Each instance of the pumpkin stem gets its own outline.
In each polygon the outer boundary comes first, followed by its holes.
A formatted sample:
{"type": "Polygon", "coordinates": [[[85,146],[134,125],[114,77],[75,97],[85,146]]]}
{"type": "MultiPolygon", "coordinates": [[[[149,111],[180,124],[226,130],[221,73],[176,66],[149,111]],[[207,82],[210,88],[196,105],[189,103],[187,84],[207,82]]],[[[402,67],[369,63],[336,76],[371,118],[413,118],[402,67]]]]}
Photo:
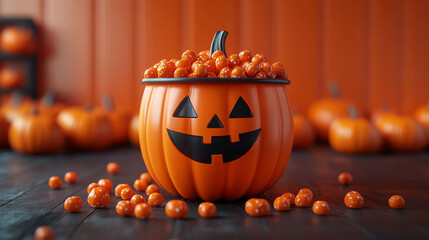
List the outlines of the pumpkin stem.
{"type": "Polygon", "coordinates": [[[23,100],[23,96],[22,92],[16,91],[15,90],[12,94],[10,102],[10,105],[15,106],[19,106],[21,105],[23,100]]]}
{"type": "Polygon", "coordinates": [[[41,101],[43,104],[44,105],[49,107],[53,106],[53,105],[55,101],[55,94],[52,92],[46,92],[43,96],[41,101]]]}
{"type": "Polygon", "coordinates": [[[349,104],[348,107],[348,114],[350,118],[358,118],[358,114],[356,109],[354,105],[353,104],[349,104]]]}
{"type": "Polygon", "coordinates": [[[339,88],[337,83],[333,81],[328,83],[330,84],[328,85],[330,96],[335,99],[337,99],[341,98],[341,96],[339,88]]]}
{"type": "Polygon", "coordinates": [[[216,32],[212,41],[210,51],[210,55],[212,55],[215,51],[219,50],[223,52],[226,57],[227,55],[225,49],[225,41],[228,34],[228,32],[226,31],[220,31],[216,32]]]}
{"type": "Polygon", "coordinates": [[[93,105],[88,103],[89,104],[87,104],[83,107],[84,111],[85,111],[89,112],[93,110],[93,105]]]}
{"type": "Polygon", "coordinates": [[[110,95],[108,94],[104,94],[101,98],[101,100],[103,108],[109,111],[113,111],[114,109],[114,107],[112,99],[110,95]]]}

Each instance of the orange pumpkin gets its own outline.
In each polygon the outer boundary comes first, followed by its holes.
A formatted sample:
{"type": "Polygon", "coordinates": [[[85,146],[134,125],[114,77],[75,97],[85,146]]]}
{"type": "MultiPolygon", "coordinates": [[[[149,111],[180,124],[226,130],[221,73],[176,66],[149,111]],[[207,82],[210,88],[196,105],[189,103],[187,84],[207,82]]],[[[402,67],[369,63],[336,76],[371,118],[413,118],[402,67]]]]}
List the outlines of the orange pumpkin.
{"type": "Polygon", "coordinates": [[[108,118],[111,123],[113,129],[113,133],[114,143],[117,144],[123,144],[128,142],[128,136],[129,126],[131,118],[129,114],[123,111],[122,111],[115,109],[111,98],[109,95],[104,95],[102,99],[102,104],[103,108],[102,110],[106,114],[108,118]]]}
{"type": "Polygon", "coordinates": [[[335,83],[331,83],[329,86],[331,97],[328,98],[324,98],[314,102],[308,109],[308,117],[310,121],[314,127],[317,135],[319,139],[326,141],[328,140],[329,130],[331,124],[336,118],[341,117],[346,117],[348,114],[348,106],[351,102],[340,97],[340,94],[337,86],[335,83]]]}
{"type": "Polygon", "coordinates": [[[10,125],[8,121],[0,114],[0,148],[5,148],[9,146],[8,141],[8,133],[10,125]]]}
{"type": "MultiPolygon", "coordinates": [[[[252,196],[270,189],[281,176],[288,162],[293,142],[293,122],[286,85],[290,81],[285,79],[218,78],[147,78],[143,80],[145,86],[140,109],[139,130],[140,145],[144,161],[150,174],[159,185],[170,193],[189,199],[202,199],[206,201],[231,200],[252,196]]],[[[226,32],[222,31],[216,33],[212,43],[211,54],[220,49],[224,54],[226,32]]]]}
{"type": "Polygon", "coordinates": [[[0,35],[0,47],[5,53],[14,54],[30,54],[34,53],[35,49],[35,41],[33,35],[30,30],[11,26],[3,29],[0,35]]]}
{"type": "Polygon", "coordinates": [[[139,116],[137,113],[131,120],[129,128],[129,139],[131,143],[137,146],[139,146],[139,135],[138,130],[139,120],[139,116]]]}
{"type": "Polygon", "coordinates": [[[38,101],[38,107],[40,112],[46,114],[48,114],[54,117],[57,117],[60,112],[66,108],[66,105],[55,100],[55,94],[51,92],[48,92],[43,95],[42,99],[38,101]]]}
{"type": "Polygon", "coordinates": [[[37,108],[34,108],[31,113],[22,115],[13,121],[9,130],[9,142],[12,149],[18,152],[26,154],[50,154],[60,151],[64,145],[65,141],[63,133],[56,123],[55,119],[52,116],[44,114],[39,114],[37,108]]]}
{"type": "Polygon", "coordinates": [[[64,109],[57,117],[57,121],[66,136],[67,142],[72,149],[87,150],[104,150],[110,147],[113,143],[113,129],[108,117],[105,113],[98,111],[94,111],[92,107],[88,106],[84,108],[73,107],[64,109]]]}
{"type": "Polygon", "coordinates": [[[0,109],[0,114],[4,114],[3,115],[10,124],[14,119],[15,119],[23,114],[28,113],[30,113],[29,112],[33,105],[33,101],[32,100],[28,98],[23,96],[21,92],[16,92],[11,95],[9,99],[7,99],[5,105],[4,103],[0,109]]]}
{"type": "Polygon", "coordinates": [[[375,110],[371,113],[371,120],[373,124],[378,125],[379,122],[385,117],[389,117],[395,115],[397,115],[395,111],[392,110],[389,104],[384,103],[382,104],[381,104],[379,108],[375,110]]]}
{"type": "Polygon", "coordinates": [[[306,117],[298,113],[295,113],[293,117],[294,125],[293,149],[305,149],[310,147],[314,144],[315,140],[315,135],[313,127],[309,121],[306,117]]]}
{"type": "Polygon", "coordinates": [[[386,147],[391,150],[401,152],[413,152],[422,150],[425,147],[427,139],[426,133],[424,127],[412,118],[413,117],[406,116],[393,115],[391,116],[382,118],[377,124],[376,126],[382,135],[385,143],[386,147]]]}
{"type": "Polygon", "coordinates": [[[2,88],[9,89],[18,88],[22,86],[24,78],[22,74],[18,69],[11,67],[2,67],[0,71],[0,87],[2,88]]]}
{"type": "Polygon", "coordinates": [[[338,118],[331,124],[329,132],[329,143],[332,148],[338,152],[358,154],[371,153],[377,152],[381,149],[382,145],[382,138],[380,134],[370,121],[364,118],[358,118],[356,111],[353,105],[349,105],[349,117],[342,117],[338,118]]]}
{"type": "Polygon", "coordinates": [[[428,138],[427,146],[428,144],[429,146],[429,103],[424,106],[419,107],[416,111],[415,114],[415,118],[426,130],[426,135],[428,138]]]}

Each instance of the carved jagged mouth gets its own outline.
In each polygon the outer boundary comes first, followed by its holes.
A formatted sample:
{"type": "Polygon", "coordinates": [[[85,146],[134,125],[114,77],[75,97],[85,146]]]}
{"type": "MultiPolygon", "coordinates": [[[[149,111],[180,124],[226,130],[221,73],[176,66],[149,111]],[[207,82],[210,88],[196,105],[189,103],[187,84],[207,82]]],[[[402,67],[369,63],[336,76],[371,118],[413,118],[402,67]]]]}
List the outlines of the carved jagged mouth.
{"type": "Polygon", "coordinates": [[[223,163],[227,163],[235,160],[241,157],[249,151],[255,143],[259,136],[262,128],[245,133],[239,134],[239,141],[231,143],[229,135],[225,136],[212,136],[212,143],[208,144],[203,143],[203,137],[181,133],[168,129],[166,129],[173,143],[182,154],[195,161],[200,163],[211,164],[212,162],[212,155],[222,155],[223,163]]]}

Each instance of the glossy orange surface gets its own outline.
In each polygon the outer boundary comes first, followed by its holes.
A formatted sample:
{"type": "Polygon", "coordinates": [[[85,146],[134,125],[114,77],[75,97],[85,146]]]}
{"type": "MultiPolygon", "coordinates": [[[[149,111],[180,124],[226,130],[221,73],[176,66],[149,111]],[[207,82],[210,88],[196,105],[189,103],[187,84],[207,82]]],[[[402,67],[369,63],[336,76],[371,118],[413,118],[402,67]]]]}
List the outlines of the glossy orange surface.
{"type": "Polygon", "coordinates": [[[394,195],[390,197],[388,201],[390,207],[396,209],[401,209],[405,207],[405,201],[403,197],[399,195],[394,195]]]}
{"type": "Polygon", "coordinates": [[[135,180],[133,185],[135,190],[140,191],[145,191],[148,185],[146,181],[141,179],[137,179],[135,180]]]}
{"type": "Polygon", "coordinates": [[[343,185],[349,185],[353,182],[353,178],[351,174],[347,172],[343,172],[338,175],[338,182],[343,185]]]}
{"type": "Polygon", "coordinates": [[[364,204],[364,199],[362,195],[358,192],[356,191],[349,191],[344,198],[344,202],[347,207],[350,208],[362,208],[364,204]]]}
{"type": "Polygon", "coordinates": [[[166,204],[165,209],[165,211],[168,217],[175,219],[183,218],[187,215],[188,211],[188,207],[187,203],[181,200],[171,200],[166,204]]]}
{"type": "Polygon", "coordinates": [[[309,207],[311,203],[311,199],[308,193],[298,193],[295,198],[294,202],[296,207],[309,207]]]}
{"type": "Polygon", "coordinates": [[[266,216],[269,214],[270,210],[270,205],[266,199],[258,198],[252,198],[248,200],[247,200],[245,204],[245,210],[248,215],[257,217],[261,217],[266,216]]]}
{"type": "Polygon", "coordinates": [[[57,189],[61,188],[62,185],[62,181],[60,177],[56,176],[51,176],[53,177],[50,177],[48,182],[49,186],[53,189],[57,189]]]}
{"type": "Polygon", "coordinates": [[[287,193],[284,193],[280,196],[286,198],[290,201],[290,202],[291,207],[294,203],[295,199],[295,194],[294,194],[290,192],[285,192],[287,193]]]}
{"type": "Polygon", "coordinates": [[[134,204],[135,205],[142,203],[145,203],[146,201],[143,196],[139,194],[135,194],[130,200],[130,202],[134,204]]]}
{"type": "Polygon", "coordinates": [[[273,206],[277,211],[285,211],[289,210],[291,205],[291,201],[288,198],[280,196],[281,197],[277,197],[274,201],[273,206]]]}
{"type": "Polygon", "coordinates": [[[133,189],[129,188],[124,188],[123,190],[122,188],[121,195],[121,199],[125,200],[129,200],[135,195],[135,191],[133,189]]]}
{"type": "Polygon", "coordinates": [[[83,202],[81,198],[77,196],[72,196],[68,198],[64,201],[64,208],[69,212],[76,212],[80,210],[82,206],[83,202]]]}
{"type": "Polygon", "coordinates": [[[104,187],[108,189],[109,193],[111,191],[113,186],[111,180],[109,179],[100,179],[98,182],[98,183],[100,187],[104,187]]]}
{"type": "Polygon", "coordinates": [[[115,174],[119,173],[120,169],[120,165],[118,163],[114,162],[109,162],[111,163],[108,163],[106,167],[106,171],[111,174],[115,174]]]}
{"type": "Polygon", "coordinates": [[[151,195],[153,193],[159,193],[160,191],[159,187],[158,186],[154,184],[150,184],[146,189],[146,193],[147,195],[151,195]]]}
{"type": "Polygon", "coordinates": [[[149,195],[147,203],[151,206],[153,207],[155,206],[157,207],[162,205],[164,201],[164,199],[163,195],[157,192],[155,192],[149,195]]]}
{"type": "Polygon", "coordinates": [[[35,231],[34,236],[33,236],[35,240],[54,240],[56,235],[55,236],[55,232],[51,227],[47,226],[39,226],[35,231]]]}
{"type": "Polygon", "coordinates": [[[141,104],[139,133],[141,150],[146,165],[151,175],[160,187],[173,194],[182,196],[189,199],[202,199],[206,201],[214,201],[222,199],[235,200],[245,196],[249,197],[265,191],[271,188],[282,174],[288,162],[292,144],[292,130],[293,124],[288,95],[286,87],[282,84],[248,83],[166,83],[162,84],[146,84],[141,104]],[[197,162],[182,153],[171,139],[167,129],[182,134],[195,136],[202,140],[202,144],[211,144],[212,140],[220,136],[228,136],[231,143],[239,143],[241,134],[255,131],[260,131],[256,140],[247,152],[237,159],[224,163],[222,154],[211,155],[210,164],[197,162]],[[188,96],[197,116],[193,118],[173,117],[174,113],[180,103],[188,96]],[[230,114],[240,97],[244,100],[253,114],[252,118],[229,118],[230,114]],[[215,115],[224,127],[208,128],[209,123],[215,115]]]}
{"type": "Polygon", "coordinates": [[[123,216],[127,216],[131,215],[134,211],[135,205],[129,201],[127,200],[122,200],[118,202],[116,206],[116,211],[119,215],[123,216]]]}
{"type": "Polygon", "coordinates": [[[146,184],[151,184],[153,182],[152,178],[149,173],[145,172],[146,173],[142,173],[139,178],[146,181],[148,183],[146,184]]]}
{"type": "Polygon", "coordinates": [[[304,189],[300,189],[297,195],[300,194],[307,194],[309,197],[311,202],[312,199],[313,201],[313,195],[314,197],[312,190],[308,188],[302,188],[304,189]]]}
{"type": "Polygon", "coordinates": [[[74,172],[67,172],[64,176],[64,178],[65,182],[70,183],[72,184],[77,182],[78,178],[78,175],[74,172]]]}
{"type": "Polygon", "coordinates": [[[101,186],[97,183],[90,183],[87,188],[87,193],[89,194],[92,190],[93,189],[97,187],[99,187],[101,186]]]}
{"type": "Polygon", "coordinates": [[[216,208],[215,204],[214,204],[210,202],[204,202],[200,204],[198,208],[199,215],[204,218],[210,218],[215,216],[216,212],[216,208]]]}
{"type": "Polygon", "coordinates": [[[325,201],[317,201],[315,202],[314,203],[312,209],[315,214],[320,215],[328,215],[330,210],[329,204],[325,201]]]}
{"type": "Polygon", "coordinates": [[[129,184],[118,184],[115,188],[115,196],[120,197],[121,197],[121,193],[123,189],[127,188],[131,188],[129,184]]]}
{"type": "Polygon", "coordinates": [[[93,189],[92,189],[89,195],[88,196],[87,200],[89,204],[90,205],[95,208],[103,208],[107,206],[110,201],[110,196],[109,191],[107,188],[103,187],[97,187],[93,189]]]}
{"type": "Polygon", "coordinates": [[[134,213],[137,218],[142,218],[146,219],[150,217],[152,213],[152,208],[146,203],[139,203],[141,204],[137,204],[134,209],[134,213]]]}

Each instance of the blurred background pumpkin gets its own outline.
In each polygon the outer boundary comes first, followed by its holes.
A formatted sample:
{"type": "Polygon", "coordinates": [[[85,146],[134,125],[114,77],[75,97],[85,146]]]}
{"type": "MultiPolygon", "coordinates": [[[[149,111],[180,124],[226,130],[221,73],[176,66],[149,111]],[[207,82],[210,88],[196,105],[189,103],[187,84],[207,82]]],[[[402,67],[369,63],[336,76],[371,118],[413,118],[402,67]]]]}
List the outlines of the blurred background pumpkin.
{"type": "Polygon", "coordinates": [[[0,34],[0,48],[3,52],[11,54],[18,54],[20,55],[31,54],[35,52],[36,44],[33,35],[29,29],[12,26],[3,29],[0,34]]]}

